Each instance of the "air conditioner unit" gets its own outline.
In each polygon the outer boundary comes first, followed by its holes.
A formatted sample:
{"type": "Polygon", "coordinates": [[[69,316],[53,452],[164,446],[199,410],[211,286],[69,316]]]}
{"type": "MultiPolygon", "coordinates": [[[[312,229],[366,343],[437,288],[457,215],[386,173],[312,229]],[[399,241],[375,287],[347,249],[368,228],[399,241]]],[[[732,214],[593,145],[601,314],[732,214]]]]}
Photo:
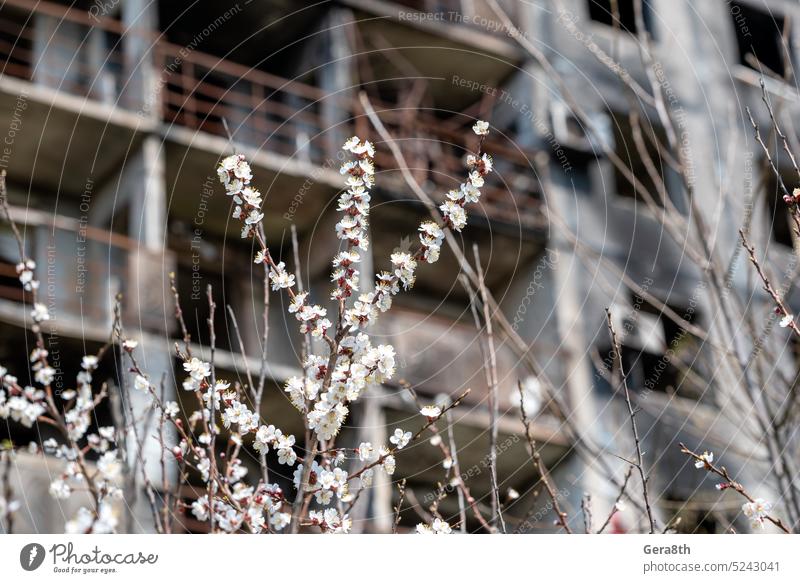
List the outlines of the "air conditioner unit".
{"type": "Polygon", "coordinates": [[[657,316],[625,304],[615,303],[611,308],[612,322],[617,333],[621,344],[630,348],[647,352],[653,354],[664,354],[667,350],[665,333],[661,319],[657,316]]]}
{"type": "Polygon", "coordinates": [[[551,102],[550,107],[551,124],[554,138],[556,142],[563,147],[578,151],[590,153],[597,155],[602,155],[605,148],[613,149],[615,145],[610,119],[605,113],[595,112],[589,114],[591,124],[587,127],[577,118],[563,101],[557,100],[551,102]]]}

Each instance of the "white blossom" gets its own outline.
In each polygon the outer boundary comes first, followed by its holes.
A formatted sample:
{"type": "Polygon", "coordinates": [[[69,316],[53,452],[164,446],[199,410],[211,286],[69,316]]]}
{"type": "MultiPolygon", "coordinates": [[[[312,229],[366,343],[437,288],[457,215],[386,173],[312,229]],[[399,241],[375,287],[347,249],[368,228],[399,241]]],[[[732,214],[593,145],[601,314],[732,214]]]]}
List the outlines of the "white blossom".
{"type": "Polygon", "coordinates": [[[130,339],[127,339],[123,341],[122,345],[125,350],[130,351],[134,350],[138,345],[138,341],[130,339]]]}
{"type": "Polygon", "coordinates": [[[190,374],[191,378],[197,381],[201,381],[212,374],[210,364],[202,361],[195,357],[194,356],[191,360],[183,364],[184,370],[190,374]]]}
{"type": "Polygon", "coordinates": [[[397,446],[397,449],[401,449],[405,447],[409,442],[412,436],[412,432],[405,432],[400,428],[396,428],[394,433],[389,439],[389,441],[397,446]]]}
{"type": "Polygon", "coordinates": [[[441,408],[434,406],[424,406],[420,411],[421,415],[430,419],[437,418],[441,413],[441,408]]]}
{"type": "Polygon", "coordinates": [[[370,460],[373,455],[374,449],[371,443],[367,442],[362,442],[357,449],[357,453],[360,461],[364,462],[370,460]]]}
{"type": "Polygon", "coordinates": [[[751,502],[747,502],[742,505],[742,511],[749,520],[753,528],[764,528],[764,523],[773,505],[762,498],[758,498],[751,502]]]}
{"type": "Polygon", "coordinates": [[[47,306],[43,304],[39,303],[35,303],[31,315],[32,319],[37,323],[51,319],[47,306]]]}
{"type": "Polygon", "coordinates": [[[134,385],[135,389],[144,392],[148,391],[150,385],[148,380],[143,376],[137,374],[134,380],[134,385]]]}
{"type": "Polygon", "coordinates": [[[59,478],[50,483],[49,492],[51,496],[57,499],[67,499],[71,496],[72,490],[68,483],[63,478],[59,478]]]}
{"type": "Polygon", "coordinates": [[[713,452],[708,452],[706,451],[699,457],[702,458],[695,461],[695,467],[699,469],[704,468],[706,464],[710,464],[714,461],[714,456],[713,452]]]}
{"type": "Polygon", "coordinates": [[[280,261],[269,273],[269,278],[272,283],[272,290],[287,289],[293,287],[295,284],[295,276],[287,273],[284,262],[280,261]]]}
{"type": "Polygon", "coordinates": [[[459,232],[466,226],[467,220],[466,213],[463,207],[451,200],[447,200],[439,207],[442,212],[444,217],[455,231],[459,232]]]}
{"type": "Polygon", "coordinates": [[[164,414],[171,418],[175,418],[179,413],[179,407],[177,402],[173,401],[167,401],[164,406],[164,414]]]}
{"type": "Polygon", "coordinates": [[[487,135],[489,133],[488,128],[489,130],[489,125],[487,121],[478,120],[472,127],[473,131],[476,135],[483,136],[487,135]]]}
{"type": "Polygon", "coordinates": [[[415,277],[414,272],[417,265],[410,253],[406,252],[395,252],[390,257],[394,270],[394,274],[406,290],[414,285],[415,277]]]}
{"type": "Polygon", "coordinates": [[[97,356],[91,355],[86,355],[82,359],[81,367],[86,370],[89,371],[96,369],[98,365],[98,360],[97,356]]]}

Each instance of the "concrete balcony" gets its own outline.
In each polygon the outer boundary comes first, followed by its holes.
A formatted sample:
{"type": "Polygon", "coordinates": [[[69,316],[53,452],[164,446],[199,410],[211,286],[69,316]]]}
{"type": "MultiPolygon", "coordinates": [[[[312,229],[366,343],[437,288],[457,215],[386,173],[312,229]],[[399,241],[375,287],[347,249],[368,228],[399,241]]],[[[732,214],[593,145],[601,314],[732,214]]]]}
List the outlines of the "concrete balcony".
{"type": "MultiPolygon", "coordinates": [[[[174,203],[179,213],[182,205],[191,204],[200,185],[182,178],[208,175],[221,151],[230,150],[225,120],[239,149],[251,155],[255,164],[269,172],[262,177],[273,184],[276,204],[288,207],[302,182],[313,175],[314,186],[327,186],[325,197],[318,191],[307,208],[310,216],[342,185],[335,168],[342,139],[356,132],[374,137],[355,94],[334,92],[160,40],[147,31],[126,29],[119,21],[104,17],[95,22],[86,12],[49,2],[31,3],[11,0],[0,11],[0,90],[2,105],[11,109],[22,94],[27,106],[25,139],[15,145],[16,171],[26,173],[43,186],[82,191],[80,176],[105,174],[124,159],[126,147],[146,134],[162,134],[167,159],[180,160],[180,171],[167,164],[167,183],[174,186],[174,203]],[[32,165],[39,151],[37,136],[50,135],[65,147],[45,151],[49,164],[36,168],[32,165]],[[134,62],[122,48],[138,35],[148,42],[147,63],[134,62]],[[82,145],[69,139],[75,127],[98,136],[82,145]],[[103,157],[90,149],[103,143],[103,157]],[[73,168],[62,185],[63,168],[73,168]]],[[[469,149],[473,116],[455,113],[445,120],[422,108],[406,109],[398,103],[374,103],[384,122],[401,140],[417,178],[440,196],[463,178],[463,158],[469,149]]],[[[487,139],[484,149],[495,156],[497,176],[486,186],[483,202],[488,219],[528,229],[541,228],[544,223],[540,193],[532,161],[536,152],[518,148],[511,137],[487,139]]],[[[383,171],[396,171],[396,161],[382,148],[376,161],[383,171]]],[[[392,173],[384,188],[406,191],[397,172],[392,173]]]]}
{"type": "MultiPolygon", "coordinates": [[[[168,293],[168,274],[175,269],[175,257],[171,251],[153,252],[142,247],[139,242],[124,236],[88,226],[83,220],[22,208],[12,208],[12,217],[19,226],[25,241],[27,254],[37,262],[37,276],[40,281],[39,301],[45,303],[53,316],[57,316],[59,329],[83,331],[96,338],[108,337],[114,313],[116,298],[121,296],[121,314],[124,325],[137,330],[159,332],[173,329],[171,298],[168,293]]],[[[16,246],[7,227],[3,224],[0,236],[0,316],[11,323],[25,325],[28,315],[21,305],[31,303],[30,293],[23,291],[17,280],[15,268],[18,258],[16,246]]]]}

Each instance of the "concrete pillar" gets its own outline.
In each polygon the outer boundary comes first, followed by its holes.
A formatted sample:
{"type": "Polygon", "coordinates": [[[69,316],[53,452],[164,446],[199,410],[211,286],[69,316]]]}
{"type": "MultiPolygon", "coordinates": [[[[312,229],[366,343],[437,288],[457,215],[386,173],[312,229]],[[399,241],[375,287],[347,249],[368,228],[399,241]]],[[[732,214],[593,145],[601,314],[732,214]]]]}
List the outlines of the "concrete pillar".
{"type": "Polygon", "coordinates": [[[123,39],[124,72],[125,86],[122,98],[123,104],[130,109],[148,112],[152,116],[158,116],[158,109],[151,105],[156,102],[153,98],[158,86],[156,68],[152,51],[154,35],[158,29],[157,3],[150,0],[124,0],[121,10],[121,20],[127,31],[123,39]]]}
{"type": "MultiPolygon", "coordinates": [[[[153,435],[158,435],[159,411],[154,410],[151,418],[148,412],[152,410],[150,396],[133,388],[133,379],[129,377],[126,381],[138,437],[142,442],[142,450],[143,466],[150,482],[156,490],[160,490],[163,478],[160,445],[153,435]]],[[[165,400],[176,400],[173,373],[173,358],[169,351],[169,341],[159,336],[145,335],[140,338],[140,346],[136,349],[137,359],[152,384],[160,391],[161,376],[165,374],[165,400]]],[[[127,533],[147,533],[156,532],[149,500],[143,486],[141,471],[134,476],[125,476],[133,480],[136,494],[133,500],[125,496],[125,521],[120,520],[120,530],[124,527],[127,533]]],[[[128,446],[126,452],[130,468],[138,463],[135,434],[131,428],[126,437],[128,446]]],[[[168,483],[173,486],[178,478],[173,458],[168,451],[165,458],[168,483]]],[[[165,425],[165,439],[167,447],[175,443],[174,432],[169,427],[165,425]]],[[[124,412],[126,425],[131,423],[128,413],[128,404],[124,403],[124,412]]],[[[156,493],[156,500],[160,503],[160,495],[156,493]]]]}

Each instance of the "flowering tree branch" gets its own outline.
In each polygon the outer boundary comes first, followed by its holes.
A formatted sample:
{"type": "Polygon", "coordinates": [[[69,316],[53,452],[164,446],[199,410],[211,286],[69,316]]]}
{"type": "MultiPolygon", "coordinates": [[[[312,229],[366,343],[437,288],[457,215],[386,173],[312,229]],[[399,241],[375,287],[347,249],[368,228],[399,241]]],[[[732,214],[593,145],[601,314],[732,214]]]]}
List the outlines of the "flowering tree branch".
{"type": "Polygon", "coordinates": [[[611,336],[615,362],[620,374],[621,381],[621,385],[624,391],[624,395],[628,410],[636,452],[636,462],[630,462],[637,470],[641,480],[643,497],[650,530],[650,534],[654,534],[656,526],[652,511],[648,489],[648,478],[644,466],[643,457],[638,429],[636,424],[635,415],[636,412],[633,407],[627,381],[627,374],[623,366],[621,349],[613,323],[610,310],[606,309],[607,321],[607,325],[611,336]]]}
{"type": "Polygon", "coordinates": [[[679,443],[681,452],[695,460],[695,468],[703,469],[720,477],[725,480],[716,486],[718,490],[732,489],[748,501],[742,506],[742,511],[750,520],[754,527],[762,528],[765,520],[770,522],[787,534],[792,532],[780,519],[768,513],[773,505],[760,498],[753,498],[740,483],[734,480],[724,466],[716,466],[713,462],[714,458],[713,453],[706,452],[698,454],[691,450],[682,443],[679,443]]]}

